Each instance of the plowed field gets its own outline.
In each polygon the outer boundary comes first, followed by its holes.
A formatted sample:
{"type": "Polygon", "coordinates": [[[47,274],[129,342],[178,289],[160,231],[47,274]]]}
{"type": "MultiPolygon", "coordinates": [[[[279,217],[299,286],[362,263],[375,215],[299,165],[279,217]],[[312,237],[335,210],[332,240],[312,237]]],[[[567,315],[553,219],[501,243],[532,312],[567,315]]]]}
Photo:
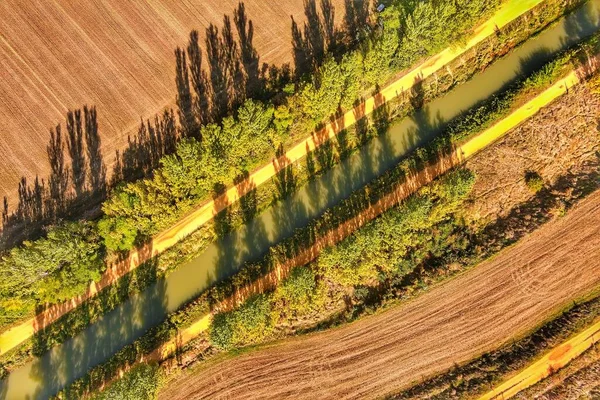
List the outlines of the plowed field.
{"type": "MultiPolygon", "coordinates": [[[[66,112],[87,105],[97,107],[99,130],[102,142],[102,152],[110,172],[116,149],[122,150],[127,144],[127,136],[136,132],[141,118],[147,118],[174,104],[176,94],[174,48],[186,45],[190,30],[198,29],[203,48],[205,29],[212,23],[221,28],[224,14],[232,15],[239,0],[173,0],[132,1],[110,0],[100,2],[63,0],[39,1],[5,0],[0,3],[0,161],[0,197],[7,195],[14,201],[20,178],[24,175],[30,183],[37,174],[44,179],[49,171],[46,152],[50,128],[64,122],[66,112]]],[[[292,62],[291,15],[301,26],[305,20],[303,1],[295,0],[266,1],[260,0],[246,0],[245,10],[254,27],[254,45],[262,62],[278,64],[292,62]]],[[[332,0],[337,22],[341,21],[345,14],[344,1],[332,0]]],[[[11,210],[17,205],[11,201],[11,210]]]]}
{"type": "Polygon", "coordinates": [[[600,192],[596,192],[562,218],[555,220],[492,259],[450,281],[443,284],[405,305],[334,330],[295,339],[218,363],[173,382],[160,398],[166,399],[235,398],[370,398],[382,396],[423,377],[468,360],[531,328],[569,301],[584,294],[600,284],[600,192]]]}

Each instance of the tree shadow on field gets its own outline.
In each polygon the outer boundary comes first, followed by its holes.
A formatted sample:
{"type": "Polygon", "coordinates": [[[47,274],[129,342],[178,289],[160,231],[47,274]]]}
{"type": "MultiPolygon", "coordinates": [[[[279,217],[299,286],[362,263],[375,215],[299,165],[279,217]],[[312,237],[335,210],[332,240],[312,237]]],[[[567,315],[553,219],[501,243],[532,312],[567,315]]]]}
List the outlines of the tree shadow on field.
{"type": "Polygon", "coordinates": [[[153,170],[159,166],[160,160],[163,156],[174,153],[176,149],[176,144],[179,139],[174,112],[171,110],[165,110],[162,115],[155,116],[154,120],[141,121],[137,133],[134,137],[128,137],[128,147],[121,152],[116,151],[116,162],[113,170],[111,186],[114,186],[120,182],[130,182],[142,178],[151,176],[153,170]]]}
{"type": "Polygon", "coordinates": [[[369,17],[369,13],[371,5],[371,1],[367,0],[344,0],[345,14],[344,22],[346,27],[347,34],[351,41],[356,44],[361,40],[366,33],[364,28],[368,25],[369,17]]]}
{"type": "Polygon", "coordinates": [[[260,62],[260,57],[253,43],[254,37],[254,24],[247,14],[244,2],[240,2],[233,12],[233,18],[227,14],[223,16],[222,29],[212,24],[205,30],[204,50],[200,46],[198,30],[191,31],[186,51],[179,47],[175,50],[176,68],[177,103],[182,136],[187,137],[191,136],[201,140],[200,125],[220,122],[222,118],[234,114],[236,109],[247,99],[254,99],[264,101],[280,94],[281,90],[291,79],[289,64],[279,67],[260,62]]]}
{"type": "Polygon", "coordinates": [[[330,0],[320,0],[318,7],[316,0],[304,0],[304,15],[306,22],[301,26],[291,16],[292,42],[295,75],[296,81],[309,74],[315,72],[324,60],[327,54],[332,54],[338,58],[355,46],[368,35],[371,25],[369,16],[371,5],[371,0],[344,0],[345,12],[342,28],[335,27],[335,8],[330,0]]]}
{"type": "Polygon", "coordinates": [[[15,246],[25,239],[35,239],[44,233],[44,227],[65,218],[77,218],[82,215],[95,216],[98,212],[98,205],[105,199],[108,187],[105,166],[101,150],[101,140],[98,129],[96,108],[85,106],[81,109],[67,112],[64,131],[60,124],[50,131],[50,138],[47,147],[47,155],[50,166],[50,173],[46,180],[36,177],[32,184],[24,177],[20,180],[18,192],[18,205],[11,212],[7,197],[4,197],[2,216],[2,230],[0,238],[0,249],[6,249],[15,246]]]}
{"type": "Polygon", "coordinates": [[[330,0],[320,0],[320,14],[317,8],[316,0],[304,0],[304,12],[306,20],[302,28],[297,24],[292,15],[292,41],[296,80],[305,75],[314,72],[322,63],[327,53],[335,49],[339,38],[339,32],[335,26],[335,10],[330,0]]]}
{"type": "Polygon", "coordinates": [[[50,137],[46,148],[50,172],[46,179],[35,178],[31,183],[24,176],[20,181],[18,191],[18,203],[12,211],[7,197],[4,197],[2,216],[2,230],[0,234],[0,251],[20,244],[24,240],[33,240],[44,234],[46,227],[65,219],[94,218],[100,215],[100,205],[106,199],[109,189],[119,183],[150,176],[162,157],[175,151],[178,135],[174,113],[170,109],[151,120],[142,121],[136,135],[128,138],[128,146],[122,151],[116,151],[115,160],[110,181],[107,177],[107,170],[102,152],[102,144],[97,121],[97,111],[95,107],[85,106],[81,109],[67,112],[64,125],[58,124],[55,128],[50,130],[50,137]]]}

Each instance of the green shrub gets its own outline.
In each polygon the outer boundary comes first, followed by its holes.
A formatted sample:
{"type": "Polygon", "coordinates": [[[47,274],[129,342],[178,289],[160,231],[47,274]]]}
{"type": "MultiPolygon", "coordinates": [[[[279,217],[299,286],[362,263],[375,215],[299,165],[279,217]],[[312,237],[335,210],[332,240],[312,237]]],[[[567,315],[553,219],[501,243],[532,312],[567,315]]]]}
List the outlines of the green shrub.
{"type": "Polygon", "coordinates": [[[94,224],[89,222],[68,222],[51,228],[47,233],[46,237],[33,242],[25,242],[22,246],[14,248],[0,261],[0,310],[10,310],[30,304],[31,300],[53,303],[66,300],[80,294],[86,290],[91,281],[98,281],[104,268],[103,257],[103,246],[94,224]]]}
{"type": "Polygon", "coordinates": [[[318,294],[316,276],[313,270],[305,266],[295,267],[291,272],[290,276],[279,285],[274,292],[272,298],[273,308],[277,318],[286,318],[299,317],[308,313],[318,307],[321,293],[318,294]]]}
{"type": "Polygon", "coordinates": [[[162,380],[162,371],[158,365],[154,364],[147,364],[143,363],[133,368],[124,374],[124,376],[106,388],[104,391],[97,394],[92,397],[93,400],[154,400],[158,399],[158,394],[162,380]]]}
{"type": "Polygon", "coordinates": [[[128,220],[121,217],[115,218],[103,218],[98,223],[98,232],[103,237],[106,248],[114,252],[126,251],[134,247],[135,242],[138,235],[138,229],[128,220]]]}
{"type": "Polygon", "coordinates": [[[556,81],[563,74],[566,69],[565,68],[571,61],[575,51],[567,51],[561,56],[545,64],[544,66],[527,78],[523,84],[523,90],[525,91],[538,89],[546,86],[556,81]]]}
{"type": "Polygon", "coordinates": [[[540,192],[543,188],[544,186],[544,182],[542,178],[537,172],[533,171],[527,171],[525,174],[525,182],[527,186],[532,193],[536,193],[540,192]]]}
{"type": "MultiPolygon", "coordinates": [[[[423,258],[429,253],[442,250],[448,244],[445,240],[432,242],[431,237],[432,230],[450,219],[467,197],[474,183],[474,175],[470,170],[458,169],[427,186],[398,206],[386,212],[379,218],[370,222],[337,245],[324,250],[317,260],[317,268],[326,279],[343,286],[353,286],[375,284],[378,280],[405,275],[420,260],[407,262],[409,256],[414,258],[416,254],[423,258]],[[432,247],[433,242],[440,248],[432,247]]],[[[451,235],[452,228],[445,235],[451,235]]]]}
{"type": "Polygon", "coordinates": [[[240,307],[232,311],[219,313],[214,317],[209,330],[209,337],[211,342],[215,347],[226,350],[262,341],[272,332],[274,325],[271,316],[272,309],[269,297],[266,295],[257,295],[244,302],[240,307]]]}

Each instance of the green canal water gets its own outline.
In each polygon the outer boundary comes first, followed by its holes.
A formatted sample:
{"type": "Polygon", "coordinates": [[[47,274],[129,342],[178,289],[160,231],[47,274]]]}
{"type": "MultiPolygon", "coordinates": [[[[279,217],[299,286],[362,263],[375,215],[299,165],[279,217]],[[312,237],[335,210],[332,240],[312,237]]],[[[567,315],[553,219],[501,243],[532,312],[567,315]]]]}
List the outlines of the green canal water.
{"type": "Polygon", "coordinates": [[[373,140],[342,162],[300,189],[290,197],[255,217],[252,221],[211,245],[201,255],[179,267],[176,271],[139,294],[133,296],[78,335],[10,374],[0,385],[0,399],[45,399],[84,374],[91,368],[107,360],[120,349],[141,336],[150,328],[160,323],[168,314],[199,294],[213,283],[234,273],[244,262],[259,259],[271,246],[292,235],[296,229],[306,226],[313,219],[395,165],[414,148],[429,141],[440,133],[445,123],[494,94],[519,77],[529,74],[551,59],[553,55],[591,35],[600,27],[600,0],[592,0],[552,27],[523,45],[472,79],[426,107],[409,118],[393,122],[386,132],[373,140]]]}

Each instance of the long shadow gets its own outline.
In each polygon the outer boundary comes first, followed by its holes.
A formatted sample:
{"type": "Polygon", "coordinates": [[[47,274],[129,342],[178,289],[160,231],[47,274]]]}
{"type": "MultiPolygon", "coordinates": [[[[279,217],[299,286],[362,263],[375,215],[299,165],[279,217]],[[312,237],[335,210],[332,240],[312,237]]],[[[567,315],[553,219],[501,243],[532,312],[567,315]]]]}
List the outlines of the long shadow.
{"type": "Polygon", "coordinates": [[[301,27],[291,16],[292,43],[295,79],[299,80],[308,74],[314,72],[324,61],[326,54],[332,54],[337,58],[341,57],[344,53],[357,46],[368,36],[372,29],[372,25],[369,16],[372,2],[368,0],[344,0],[344,23],[336,27],[335,22],[335,8],[330,0],[320,0],[318,7],[316,0],[304,0],[304,14],[306,21],[301,27]]]}
{"type": "Polygon", "coordinates": [[[187,57],[184,50],[178,47],[175,51],[176,59],[176,75],[178,107],[183,134],[201,139],[199,129],[201,125],[220,121],[223,117],[233,114],[238,106],[249,98],[263,100],[272,99],[290,80],[289,66],[278,67],[260,62],[260,57],[254,45],[254,26],[246,11],[245,4],[241,1],[233,12],[233,19],[228,15],[223,15],[223,26],[220,30],[216,25],[212,24],[205,30],[204,50],[200,46],[198,32],[194,30],[190,34],[187,50],[187,57]]]}
{"type": "Polygon", "coordinates": [[[71,172],[72,182],[76,197],[80,197],[85,189],[86,170],[85,159],[85,151],[83,143],[84,136],[83,129],[83,125],[81,119],[81,110],[75,110],[74,112],[70,111],[67,114],[66,128],[67,130],[67,147],[71,162],[71,172]]]}
{"type": "Polygon", "coordinates": [[[304,12],[306,20],[302,28],[299,26],[292,16],[292,44],[296,79],[300,79],[307,74],[315,71],[323,62],[328,52],[333,52],[337,49],[341,34],[335,27],[335,10],[333,5],[330,0],[320,0],[320,14],[318,10],[316,0],[304,0],[304,12]]]}
{"type": "Polygon", "coordinates": [[[0,234],[0,249],[7,249],[16,245],[25,239],[32,240],[42,235],[46,226],[62,219],[92,218],[99,215],[99,206],[105,199],[109,188],[122,181],[130,181],[150,175],[151,171],[158,166],[161,157],[174,152],[178,136],[173,111],[166,111],[152,121],[142,121],[136,136],[128,138],[129,145],[121,152],[117,151],[115,164],[110,182],[108,182],[106,167],[101,149],[102,145],[97,120],[97,108],[85,106],[81,109],[66,113],[65,130],[60,124],[50,131],[47,153],[50,170],[49,176],[45,179],[36,178],[31,184],[24,177],[19,184],[18,203],[13,211],[10,207],[7,198],[4,198],[2,214],[2,230],[0,234]]]}
{"type": "MultiPolygon", "coordinates": [[[[497,93],[521,76],[521,61],[547,47],[552,55],[562,49],[560,25],[529,42],[466,83],[456,88],[446,95],[432,102],[411,117],[387,125],[385,116],[389,113],[386,101],[381,95],[376,99],[382,105],[373,116],[373,127],[381,132],[356,152],[277,203],[236,230],[222,229],[222,236],[199,256],[182,265],[165,279],[159,281],[140,295],[121,305],[104,317],[100,323],[91,325],[83,334],[54,349],[35,363],[37,368],[26,368],[16,371],[0,385],[8,386],[6,396],[11,398],[13,392],[27,387],[30,392],[43,389],[47,393],[84,374],[90,365],[105,359],[164,318],[168,312],[175,310],[207,289],[215,281],[231,276],[245,263],[260,259],[275,244],[292,236],[297,229],[305,227],[324,212],[397,164],[415,149],[442,134],[445,125],[485,99],[497,93]],[[106,324],[105,320],[113,321],[116,325],[106,324]],[[97,345],[106,339],[106,345],[97,345]],[[313,193],[321,193],[316,199],[313,193]]],[[[366,200],[358,199],[357,207],[364,205],[366,200]]],[[[568,38],[575,43],[577,38],[568,38]]]]}
{"type": "MultiPolygon", "coordinates": [[[[200,133],[200,128],[194,113],[193,100],[191,90],[191,86],[188,71],[188,64],[186,51],[178,47],[175,49],[176,67],[176,83],[177,91],[176,102],[178,109],[179,122],[181,131],[183,136],[199,138],[200,133]]],[[[194,37],[192,33],[192,38],[194,37]]]]}
{"type": "Polygon", "coordinates": [[[351,39],[354,44],[358,43],[365,37],[367,33],[365,29],[368,23],[369,17],[369,10],[371,5],[371,1],[363,0],[344,0],[345,12],[345,16],[344,20],[348,37],[351,39]]]}
{"type": "MultiPolygon", "coordinates": [[[[5,398],[38,399],[48,398],[70,383],[83,372],[102,362],[146,331],[148,327],[156,325],[165,318],[167,301],[165,281],[160,281],[143,292],[130,298],[117,308],[101,317],[100,320],[75,337],[54,348],[31,363],[12,373],[7,380],[0,382],[0,393],[5,393],[5,398]]],[[[156,263],[152,268],[146,269],[147,273],[156,274],[156,263]]],[[[128,358],[127,349],[122,357],[128,358]]],[[[160,336],[156,345],[160,344],[160,336]]]]}
{"type": "Polygon", "coordinates": [[[176,149],[176,144],[179,139],[179,134],[176,127],[175,116],[173,110],[165,110],[162,115],[155,116],[154,121],[147,120],[140,123],[137,134],[133,138],[128,136],[128,146],[121,152],[117,152],[115,165],[113,169],[111,187],[120,182],[130,182],[141,178],[150,176],[153,170],[159,166],[160,159],[165,155],[174,153],[176,149]]]}
{"type": "Polygon", "coordinates": [[[44,227],[61,219],[72,219],[80,217],[84,212],[94,215],[93,211],[105,198],[108,185],[106,181],[106,170],[101,151],[101,142],[97,122],[97,113],[95,107],[84,106],[83,109],[69,111],[66,116],[65,129],[60,125],[51,130],[47,151],[50,173],[46,180],[36,177],[31,184],[24,176],[19,184],[18,203],[13,211],[9,207],[8,199],[4,197],[2,216],[2,230],[0,236],[0,249],[6,249],[14,246],[26,239],[35,239],[44,233],[44,227]]]}
{"type": "Polygon", "coordinates": [[[265,87],[264,77],[265,73],[260,71],[260,58],[253,44],[254,32],[253,22],[247,16],[244,3],[240,3],[234,13],[234,21],[239,38],[240,60],[244,73],[245,98],[261,99],[264,95],[265,87]]]}

